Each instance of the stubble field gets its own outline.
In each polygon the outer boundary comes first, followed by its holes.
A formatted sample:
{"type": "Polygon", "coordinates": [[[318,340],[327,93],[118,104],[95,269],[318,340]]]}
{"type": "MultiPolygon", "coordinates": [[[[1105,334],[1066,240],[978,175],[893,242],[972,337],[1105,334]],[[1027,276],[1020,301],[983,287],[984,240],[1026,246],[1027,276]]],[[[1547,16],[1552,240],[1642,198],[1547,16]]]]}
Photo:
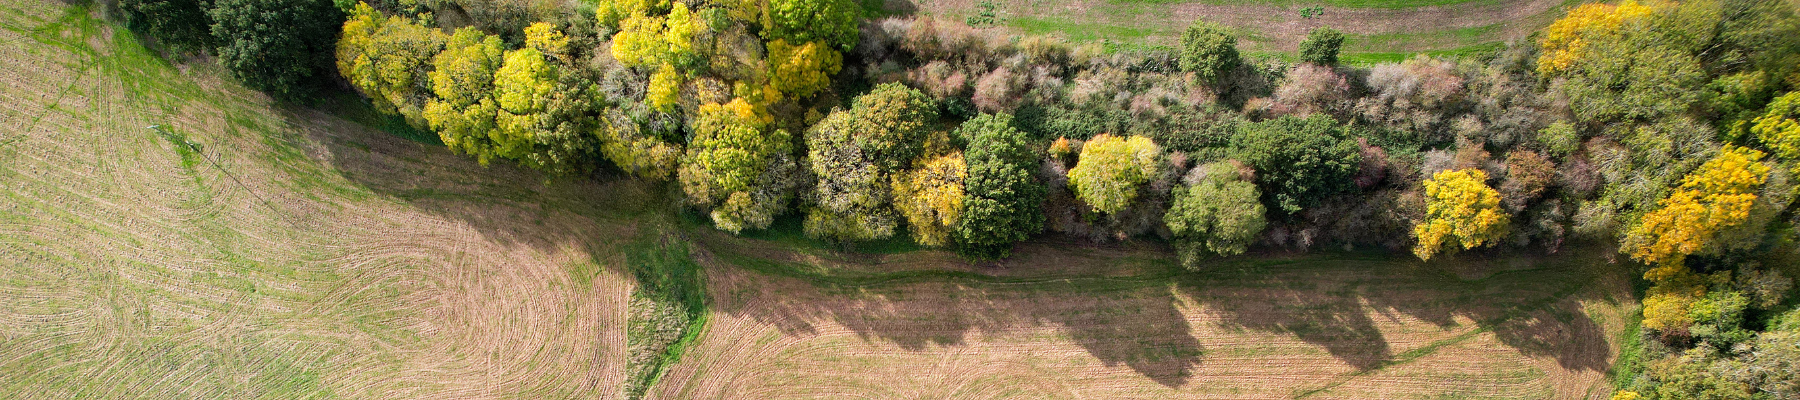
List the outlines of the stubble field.
{"type": "Polygon", "coordinates": [[[0,74],[0,399],[94,398],[622,398],[627,377],[627,329],[635,245],[679,241],[703,271],[707,315],[700,332],[647,391],[646,398],[1593,398],[1606,396],[1613,345],[1635,306],[1626,269],[1579,250],[1552,257],[1422,264],[1379,254],[1262,255],[1220,262],[1199,274],[1178,272],[1155,245],[1097,246],[1048,239],[1026,244],[1015,259],[999,264],[970,264],[933,250],[849,254],[792,240],[737,238],[697,226],[668,208],[666,188],[616,178],[552,180],[506,164],[483,167],[445,149],[369,128],[380,123],[362,108],[329,104],[318,110],[279,105],[229,82],[205,60],[170,65],[87,8],[36,0],[0,1],[0,74]]]}

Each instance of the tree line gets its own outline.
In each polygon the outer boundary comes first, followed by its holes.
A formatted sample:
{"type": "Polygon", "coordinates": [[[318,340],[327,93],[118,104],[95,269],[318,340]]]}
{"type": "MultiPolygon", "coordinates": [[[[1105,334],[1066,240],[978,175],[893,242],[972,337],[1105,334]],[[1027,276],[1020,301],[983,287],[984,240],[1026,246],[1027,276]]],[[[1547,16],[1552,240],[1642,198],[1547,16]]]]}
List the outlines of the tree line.
{"type": "Polygon", "coordinates": [[[119,0],[127,24],[175,50],[211,52],[244,83],[280,97],[305,97],[319,77],[339,75],[381,111],[438,134],[449,148],[485,163],[507,161],[561,175],[613,170],[678,186],[686,205],[729,233],[766,229],[782,214],[798,215],[809,237],[855,243],[898,236],[981,259],[1005,258],[1014,244],[1047,231],[1099,241],[1152,237],[1168,240],[1188,269],[1252,248],[1372,247],[1411,252],[1425,261],[1475,249],[1556,252],[1573,240],[1608,245],[1647,270],[1641,341],[1622,365],[1621,393],[1649,398],[1783,398],[1797,394],[1793,367],[1800,323],[1789,297],[1797,263],[1793,175],[1800,162],[1800,24],[1787,4],[1776,0],[1711,0],[1580,5],[1526,41],[1490,53],[1454,58],[1424,56],[1371,66],[1342,65],[1339,51],[1351,37],[1325,26],[1311,31],[1292,56],[1247,57],[1229,28],[1197,21],[1172,48],[1070,44],[1054,37],[1001,37],[952,20],[877,17],[850,0],[610,0],[566,6],[498,0],[380,0],[363,4],[314,0],[119,0]]]}

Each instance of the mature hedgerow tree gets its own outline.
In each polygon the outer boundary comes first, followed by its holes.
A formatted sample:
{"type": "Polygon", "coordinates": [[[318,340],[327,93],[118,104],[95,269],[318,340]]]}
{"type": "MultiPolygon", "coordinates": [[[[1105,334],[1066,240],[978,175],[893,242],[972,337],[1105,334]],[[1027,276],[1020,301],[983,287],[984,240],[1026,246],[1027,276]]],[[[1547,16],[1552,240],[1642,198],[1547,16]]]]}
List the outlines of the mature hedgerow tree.
{"type": "Polygon", "coordinates": [[[796,167],[792,156],[792,138],[786,130],[769,128],[769,119],[756,113],[753,106],[740,97],[726,104],[708,104],[700,107],[693,122],[694,136],[687,150],[687,156],[679,171],[679,179],[690,203],[711,209],[709,215],[717,228],[735,233],[748,229],[765,229],[777,214],[785,210],[791,197],[796,167]]]}
{"type": "Polygon", "coordinates": [[[1070,187],[1078,198],[1101,212],[1111,214],[1124,210],[1134,202],[1145,184],[1158,175],[1163,164],[1161,148],[1149,139],[1139,136],[1120,137],[1107,134],[1103,134],[1088,141],[1082,148],[1077,164],[1068,174],[1070,187]]]}
{"type": "Polygon", "coordinates": [[[1413,231],[1417,244],[1413,250],[1415,255],[1424,260],[1429,260],[1435,255],[1446,250],[1471,249],[1496,242],[1505,236],[1510,218],[1501,205],[1500,194],[1486,184],[1487,174],[1477,169],[1464,169],[1438,172],[1423,183],[1426,196],[1426,218],[1418,222],[1413,231]]]}
{"type": "Polygon", "coordinates": [[[476,156],[481,163],[486,164],[494,157],[497,145],[492,138],[497,136],[495,118],[499,106],[494,98],[495,73],[505,61],[503,44],[498,36],[489,35],[471,27],[463,27],[452,34],[444,50],[433,58],[433,71],[429,74],[435,97],[426,104],[424,116],[432,129],[437,131],[445,144],[453,151],[476,156]]]}
{"type": "Polygon", "coordinates": [[[214,38],[210,32],[211,18],[207,13],[212,1],[205,0],[119,0],[118,7],[123,12],[125,25],[135,31],[154,37],[170,49],[181,51],[209,49],[214,45],[214,38]]]}
{"type": "Polygon", "coordinates": [[[1042,205],[1046,192],[1045,186],[1032,175],[1038,156],[1031,148],[1029,135],[1011,125],[1012,116],[1005,114],[983,114],[963,123],[954,135],[968,143],[965,153],[968,171],[965,183],[962,215],[955,225],[953,236],[960,253],[979,258],[1002,258],[1008,255],[1013,244],[1026,239],[1043,229],[1044,218],[1042,205]]]}
{"type": "Polygon", "coordinates": [[[428,125],[423,116],[425,104],[431,97],[430,79],[431,59],[444,49],[448,36],[439,31],[397,16],[385,17],[366,3],[357,3],[343,29],[336,51],[338,71],[369,98],[378,111],[400,115],[415,126],[424,127],[428,125]]]}
{"type": "Polygon", "coordinates": [[[776,39],[767,43],[770,82],[779,92],[797,98],[805,98],[828,88],[831,82],[830,78],[842,68],[842,55],[822,42],[812,42],[797,44],[791,44],[783,39],[776,39]]]}
{"type": "Polygon", "coordinates": [[[1742,223],[1747,220],[1760,188],[1768,179],[1771,168],[1761,162],[1763,152],[1729,145],[1715,157],[1684,178],[1680,188],[1659,203],[1659,208],[1644,215],[1638,223],[1627,231],[1619,249],[1634,259],[1659,268],[1646,275],[1651,277],[1669,275],[1683,266],[1682,262],[1687,256],[1701,251],[1711,244],[1720,231],[1742,223]]]}
{"type": "Polygon", "coordinates": [[[213,22],[211,31],[218,44],[217,53],[219,60],[232,75],[247,86],[283,99],[298,99],[308,97],[331,68],[334,46],[346,16],[329,0],[215,0],[208,14],[213,22]]]}
{"type": "Polygon", "coordinates": [[[1191,270],[1197,269],[1200,261],[1207,255],[1229,255],[1242,254],[1267,225],[1265,210],[1255,185],[1242,179],[1237,167],[1228,162],[1217,162],[1197,167],[1192,185],[1177,189],[1173,204],[1163,218],[1174,237],[1174,243],[1183,266],[1191,270]]]}
{"type": "Polygon", "coordinates": [[[1332,66],[1337,64],[1341,47],[1344,40],[1344,33],[1329,27],[1320,27],[1309,32],[1305,39],[1300,43],[1300,61],[1323,66],[1332,66]]]}
{"type": "Polygon", "coordinates": [[[1235,158],[1248,164],[1258,172],[1258,184],[1262,189],[1262,195],[1270,208],[1291,215],[1329,196],[1356,189],[1352,178],[1359,170],[1360,150],[1355,141],[1347,139],[1340,126],[1333,120],[1320,116],[1305,119],[1286,117],[1260,122],[1244,124],[1232,141],[1232,150],[1235,158]]]}
{"type": "Polygon", "coordinates": [[[1766,111],[1763,115],[1754,119],[1749,130],[1759,141],[1777,157],[1792,160],[1800,160],[1800,91],[1788,93],[1777,98],[1767,106],[1766,111]]]}
{"type": "Polygon", "coordinates": [[[941,247],[950,244],[952,229],[958,225],[965,207],[965,184],[967,176],[967,166],[962,153],[952,153],[918,161],[914,168],[891,175],[895,207],[905,219],[916,241],[925,246],[941,247]]]}
{"type": "Polygon", "coordinates": [[[811,202],[804,227],[808,236],[837,240],[870,240],[891,237],[897,222],[890,203],[889,176],[909,164],[922,154],[929,127],[937,118],[937,104],[923,93],[897,83],[879,85],[871,92],[855,99],[850,109],[835,111],[808,131],[806,137],[810,170],[819,178],[810,197],[811,202]]]}
{"type": "Polygon", "coordinates": [[[859,41],[858,19],[863,11],[854,0],[770,0],[765,16],[763,37],[771,41],[780,39],[792,43],[822,42],[840,51],[848,51],[859,41]]]}
{"type": "Polygon", "coordinates": [[[1179,61],[1182,70],[1192,72],[1204,83],[1215,83],[1226,74],[1239,66],[1241,62],[1239,53],[1236,47],[1236,37],[1219,25],[1203,22],[1195,22],[1185,32],[1182,38],[1182,46],[1179,61]]]}

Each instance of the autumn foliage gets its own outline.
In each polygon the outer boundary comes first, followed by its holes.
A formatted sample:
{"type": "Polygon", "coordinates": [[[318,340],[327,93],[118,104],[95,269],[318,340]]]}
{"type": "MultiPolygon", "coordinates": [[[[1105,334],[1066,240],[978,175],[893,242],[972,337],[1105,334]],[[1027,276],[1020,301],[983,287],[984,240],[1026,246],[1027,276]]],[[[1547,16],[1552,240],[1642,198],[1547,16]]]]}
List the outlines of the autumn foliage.
{"type": "Polygon", "coordinates": [[[1615,6],[1602,3],[1591,3],[1580,5],[1568,13],[1565,17],[1554,22],[1543,31],[1543,37],[1540,43],[1543,50],[1538,59],[1538,72],[1550,74],[1563,70],[1587,55],[1586,50],[1592,42],[1610,39],[1609,36],[1616,35],[1623,25],[1654,13],[1657,9],[1627,0],[1615,6]]]}
{"type": "Polygon", "coordinates": [[[1463,169],[1439,172],[1423,183],[1427,202],[1427,218],[1416,225],[1413,232],[1418,242],[1413,251],[1421,259],[1428,260],[1448,247],[1467,249],[1483,246],[1504,237],[1509,223],[1509,216],[1500,206],[1500,194],[1486,184],[1487,174],[1477,169],[1463,169]]]}
{"type": "MultiPolygon", "coordinates": [[[[1661,267],[1680,266],[1685,257],[1701,251],[1723,230],[1745,221],[1757,197],[1756,192],[1768,178],[1770,168],[1760,162],[1764,154],[1756,150],[1728,145],[1716,156],[1685,177],[1679,189],[1660,202],[1659,208],[1643,216],[1639,223],[1631,228],[1621,243],[1621,250],[1640,262],[1661,267]]],[[[1653,270],[1647,277],[1654,278],[1660,270],[1653,270]]]]}
{"type": "Polygon", "coordinates": [[[1103,213],[1116,213],[1131,205],[1138,195],[1141,186],[1157,174],[1161,165],[1161,149],[1150,139],[1139,136],[1122,137],[1104,134],[1092,139],[1083,146],[1077,165],[1068,172],[1069,183],[1078,198],[1103,213]]]}

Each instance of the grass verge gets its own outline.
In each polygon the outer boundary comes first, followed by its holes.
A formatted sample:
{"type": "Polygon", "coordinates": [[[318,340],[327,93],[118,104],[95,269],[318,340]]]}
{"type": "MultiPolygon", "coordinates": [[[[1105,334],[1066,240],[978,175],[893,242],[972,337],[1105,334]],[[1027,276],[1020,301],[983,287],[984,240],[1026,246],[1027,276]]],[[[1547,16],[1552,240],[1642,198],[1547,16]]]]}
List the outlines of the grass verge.
{"type": "Polygon", "coordinates": [[[631,295],[627,334],[629,356],[626,392],[628,398],[639,399],[656,381],[665,367],[679,360],[685,348],[695,340],[706,322],[705,294],[699,266],[693,260],[686,244],[677,239],[666,237],[646,240],[631,246],[627,254],[628,268],[639,284],[631,295]]]}

